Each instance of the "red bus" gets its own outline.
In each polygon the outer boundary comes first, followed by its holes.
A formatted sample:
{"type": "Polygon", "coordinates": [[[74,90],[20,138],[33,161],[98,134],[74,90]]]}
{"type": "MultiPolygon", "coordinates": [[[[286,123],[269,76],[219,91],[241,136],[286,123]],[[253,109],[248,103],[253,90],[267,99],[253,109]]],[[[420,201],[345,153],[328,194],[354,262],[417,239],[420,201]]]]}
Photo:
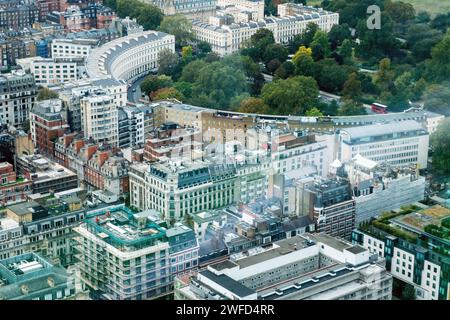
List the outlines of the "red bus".
{"type": "Polygon", "coordinates": [[[378,103],[372,103],[371,108],[372,111],[376,113],[383,114],[389,113],[387,111],[388,107],[385,105],[378,103]]]}

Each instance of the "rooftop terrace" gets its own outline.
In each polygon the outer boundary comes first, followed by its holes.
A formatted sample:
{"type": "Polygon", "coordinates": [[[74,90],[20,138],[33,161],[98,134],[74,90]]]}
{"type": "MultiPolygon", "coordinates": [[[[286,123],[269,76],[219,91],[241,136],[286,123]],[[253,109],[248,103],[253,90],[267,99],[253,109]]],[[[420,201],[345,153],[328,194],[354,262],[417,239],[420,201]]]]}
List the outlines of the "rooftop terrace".
{"type": "Polygon", "coordinates": [[[129,209],[125,207],[116,207],[111,209],[96,216],[88,218],[86,222],[89,230],[104,241],[124,251],[131,249],[138,249],[155,244],[157,240],[162,240],[166,238],[166,229],[161,227],[146,217],[147,216],[137,215],[129,209]]]}

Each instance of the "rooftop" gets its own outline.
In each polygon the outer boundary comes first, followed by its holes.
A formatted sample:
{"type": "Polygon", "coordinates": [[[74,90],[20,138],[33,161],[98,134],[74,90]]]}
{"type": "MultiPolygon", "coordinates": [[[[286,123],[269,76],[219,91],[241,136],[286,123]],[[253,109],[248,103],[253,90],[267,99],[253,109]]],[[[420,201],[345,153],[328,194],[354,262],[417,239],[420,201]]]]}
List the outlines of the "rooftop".
{"type": "Polygon", "coordinates": [[[416,121],[412,120],[404,120],[406,121],[388,123],[382,124],[375,124],[366,126],[341,129],[341,131],[347,133],[350,137],[351,140],[359,139],[369,137],[391,135],[398,134],[396,133],[415,132],[413,131],[426,133],[425,129],[416,121]]]}
{"type": "Polygon", "coordinates": [[[117,207],[103,212],[96,216],[88,218],[86,221],[89,230],[104,241],[120,249],[124,250],[128,247],[140,248],[153,245],[155,241],[165,239],[166,235],[166,230],[144,216],[135,216],[135,213],[125,207],[117,207]]]}

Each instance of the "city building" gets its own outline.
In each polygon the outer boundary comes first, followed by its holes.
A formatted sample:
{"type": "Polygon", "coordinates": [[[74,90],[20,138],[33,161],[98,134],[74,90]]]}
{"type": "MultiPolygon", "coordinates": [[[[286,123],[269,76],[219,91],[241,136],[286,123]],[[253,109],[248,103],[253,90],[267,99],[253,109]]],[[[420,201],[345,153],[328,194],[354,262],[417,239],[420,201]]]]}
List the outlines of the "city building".
{"type": "Polygon", "coordinates": [[[13,168],[13,165],[7,162],[0,162],[0,206],[4,207],[5,206],[19,202],[25,201],[27,197],[32,191],[32,183],[28,179],[21,177],[17,177],[17,175],[13,168]]]}
{"type": "Polygon", "coordinates": [[[114,98],[105,91],[101,90],[98,90],[87,96],[80,99],[81,121],[81,128],[86,139],[91,139],[97,143],[105,142],[113,146],[118,146],[119,139],[118,138],[118,108],[114,101],[114,98]]]}
{"type": "Polygon", "coordinates": [[[303,33],[306,29],[308,23],[316,23],[322,31],[329,32],[333,25],[339,24],[339,14],[322,10],[323,9],[304,6],[302,10],[297,10],[295,14],[291,15],[269,16],[257,21],[252,21],[236,23],[232,20],[227,22],[223,19],[210,19],[209,24],[199,20],[194,20],[192,30],[197,40],[209,42],[213,51],[222,56],[235,52],[241,48],[251,37],[258,29],[265,28],[273,32],[276,43],[287,43],[296,35],[303,33]]]}
{"type": "Polygon", "coordinates": [[[9,36],[2,34],[0,37],[0,68],[7,70],[9,68],[16,65],[16,60],[26,58],[33,57],[37,55],[37,48],[35,42],[24,37],[13,36],[9,36]]]}
{"type": "Polygon", "coordinates": [[[46,19],[47,21],[56,23],[62,25],[69,32],[75,32],[80,31],[87,30],[91,28],[90,19],[81,9],[81,8],[75,5],[70,5],[63,11],[53,11],[47,14],[46,19]]]}
{"type": "Polygon", "coordinates": [[[179,160],[190,161],[198,160],[202,158],[202,141],[201,134],[198,128],[190,127],[183,127],[175,123],[171,123],[169,122],[155,129],[151,135],[146,140],[144,148],[144,159],[149,162],[164,161],[170,160],[175,161],[179,160]]]}
{"type": "Polygon", "coordinates": [[[130,205],[142,210],[153,209],[164,214],[164,218],[168,221],[172,219],[180,219],[185,216],[206,210],[210,210],[226,206],[232,203],[235,197],[235,187],[236,171],[234,165],[221,164],[217,165],[210,165],[200,162],[188,163],[170,162],[168,163],[156,163],[151,165],[137,164],[132,164],[129,171],[130,185],[130,205]]]}
{"type": "Polygon", "coordinates": [[[450,300],[450,263],[449,252],[450,246],[448,230],[449,230],[450,210],[444,207],[437,205],[420,210],[418,207],[410,207],[397,212],[384,215],[368,224],[360,226],[352,235],[352,241],[366,248],[371,252],[386,259],[386,269],[401,283],[414,287],[415,297],[419,300],[450,300]]]}
{"type": "Polygon", "coordinates": [[[205,269],[189,277],[177,277],[175,287],[175,300],[181,300],[360,300],[390,300],[392,296],[392,277],[385,269],[383,259],[369,253],[368,249],[322,234],[306,234],[278,241],[265,247],[256,248],[234,260],[232,259],[210,265],[205,269]]]}
{"type": "Polygon", "coordinates": [[[91,79],[114,78],[112,79],[129,81],[142,74],[157,69],[158,57],[158,53],[162,50],[167,49],[175,52],[175,39],[173,35],[155,31],[146,31],[141,33],[135,33],[109,42],[91,51],[86,64],[87,73],[91,79]]]}
{"type": "Polygon", "coordinates": [[[129,187],[128,168],[129,164],[127,160],[123,158],[122,153],[103,145],[100,145],[97,149],[87,161],[84,166],[84,179],[82,181],[89,190],[104,190],[118,196],[123,196],[129,192],[129,187]]]}
{"type": "Polygon", "coordinates": [[[264,19],[264,14],[265,0],[217,0],[217,7],[224,8],[233,7],[244,13],[252,13],[252,21],[258,21],[264,19]]]}
{"type": "Polygon", "coordinates": [[[140,108],[136,107],[125,106],[123,107],[119,107],[118,112],[118,146],[121,148],[125,148],[145,143],[145,133],[144,112],[140,108]]]}
{"type": "Polygon", "coordinates": [[[34,77],[36,84],[41,85],[59,84],[77,80],[85,75],[84,59],[75,57],[61,58],[48,58],[35,57],[31,58],[21,59],[18,63],[26,70],[27,66],[34,77]]]}
{"type": "Polygon", "coordinates": [[[368,159],[381,163],[385,162],[392,165],[400,166],[417,165],[421,169],[427,169],[429,140],[429,133],[417,122],[413,120],[408,120],[404,121],[370,125],[361,127],[345,128],[341,129],[339,133],[339,161],[344,162],[349,161],[359,154],[368,159]]]}
{"type": "Polygon", "coordinates": [[[85,212],[82,208],[82,204],[81,200],[75,197],[60,199],[54,194],[46,194],[41,196],[35,201],[22,202],[6,207],[6,214],[0,217],[1,228],[0,229],[0,259],[5,259],[20,255],[29,252],[37,253],[55,262],[66,266],[74,263],[74,254],[72,238],[75,236],[71,229],[85,217],[85,212]]]}
{"type": "Polygon", "coordinates": [[[355,201],[356,215],[356,225],[369,220],[391,210],[399,209],[403,206],[420,201],[424,200],[425,196],[425,189],[426,181],[425,177],[420,176],[416,166],[408,167],[402,166],[398,167],[385,164],[381,165],[375,162],[357,155],[354,159],[344,165],[345,169],[345,176],[349,179],[355,201]]]}
{"type": "Polygon", "coordinates": [[[143,0],[143,1],[154,5],[161,9],[164,15],[170,15],[181,14],[189,19],[206,19],[215,13],[216,6],[217,4],[217,0],[152,0],[143,0]]]}
{"type": "Polygon", "coordinates": [[[37,88],[33,76],[20,71],[0,75],[0,122],[6,124],[15,126],[22,125],[29,119],[29,112],[32,108],[36,99],[37,93],[37,88]]]}
{"type": "Polygon", "coordinates": [[[30,130],[35,148],[42,154],[48,157],[53,157],[54,153],[54,144],[56,140],[69,130],[69,125],[67,121],[67,115],[63,108],[62,101],[59,99],[53,99],[49,100],[38,101],[30,112],[30,130]]]}
{"type": "Polygon", "coordinates": [[[198,265],[198,246],[197,241],[192,230],[182,225],[167,229],[153,220],[151,212],[135,213],[123,206],[116,206],[84,220],[81,225],[75,228],[78,235],[78,255],[81,279],[89,288],[98,293],[98,298],[112,300],[138,300],[153,299],[170,294],[173,289],[173,278],[177,275],[196,269],[198,265]]]}
{"type": "Polygon", "coordinates": [[[10,258],[0,260],[0,300],[70,300],[74,298],[76,294],[75,281],[73,277],[69,275],[64,268],[54,265],[42,257],[34,253],[26,253],[10,258]]]}
{"type": "Polygon", "coordinates": [[[39,11],[39,21],[45,21],[48,14],[55,11],[58,12],[64,11],[67,7],[66,1],[64,0],[37,0],[36,3],[37,6],[39,11]]]}
{"type": "Polygon", "coordinates": [[[355,201],[353,197],[350,184],[347,180],[339,178],[327,179],[316,177],[302,179],[297,182],[297,198],[299,215],[309,215],[311,219],[315,222],[317,232],[322,232],[330,236],[350,239],[352,231],[355,227],[355,201]]]}
{"type": "Polygon", "coordinates": [[[51,192],[57,192],[72,189],[78,187],[78,179],[76,173],[40,155],[23,155],[18,157],[17,158],[17,173],[22,175],[32,182],[33,193],[39,193],[43,194],[51,192]]]}
{"type": "Polygon", "coordinates": [[[287,133],[280,132],[278,135],[273,134],[270,145],[271,147],[271,153],[272,163],[275,170],[280,173],[288,173],[292,171],[306,168],[315,167],[318,175],[326,177],[328,173],[328,160],[327,143],[323,141],[318,141],[314,135],[305,134],[301,132],[287,133]]]}
{"type": "Polygon", "coordinates": [[[126,17],[122,19],[117,17],[113,19],[112,23],[114,27],[114,28],[118,30],[121,37],[138,33],[142,33],[144,30],[142,26],[137,23],[136,18],[131,19],[130,17],[126,17]]]}
{"type": "Polygon", "coordinates": [[[98,44],[98,41],[94,39],[53,39],[51,43],[51,57],[56,58],[73,58],[71,57],[80,58],[84,58],[86,59],[89,55],[90,51],[98,44]]]}
{"type": "Polygon", "coordinates": [[[39,11],[37,7],[33,4],[28,4],[21,3],[14,5],[7,8],[0,8],[0,30],[8,30],[12,29],[15,30],[19,30],[25,28],[30,28],[33,24],[39,20],[39,11]]]}

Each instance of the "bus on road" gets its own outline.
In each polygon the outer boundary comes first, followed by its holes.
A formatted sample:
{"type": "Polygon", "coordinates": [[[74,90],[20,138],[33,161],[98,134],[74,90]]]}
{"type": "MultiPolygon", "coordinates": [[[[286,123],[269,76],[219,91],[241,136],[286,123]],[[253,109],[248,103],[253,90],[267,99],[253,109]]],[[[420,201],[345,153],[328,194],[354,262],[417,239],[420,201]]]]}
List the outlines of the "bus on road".
{"type": "Polygon", "coordinates": [[[383,114],[389,113],[387,111],[388,107],[385,105],[378,103],[372,103],[371,108],[372,111],[376,113],[383,114]]]}

